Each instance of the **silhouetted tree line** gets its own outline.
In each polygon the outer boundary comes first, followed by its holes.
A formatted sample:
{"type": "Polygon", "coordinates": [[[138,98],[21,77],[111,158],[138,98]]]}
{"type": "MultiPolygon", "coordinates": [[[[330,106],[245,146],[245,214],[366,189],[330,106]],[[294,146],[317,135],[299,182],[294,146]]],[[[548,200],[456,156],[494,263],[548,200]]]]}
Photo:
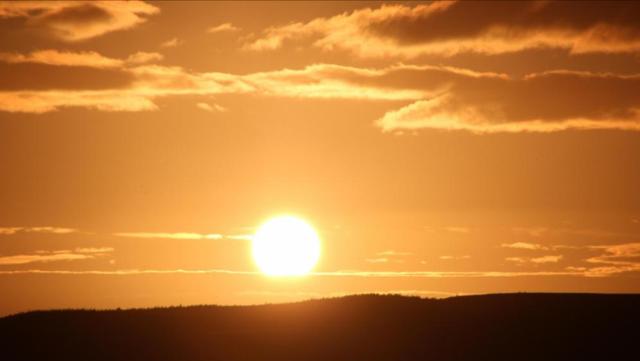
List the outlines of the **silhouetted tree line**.
{"type": "Polygon", "coordinates": [[[502,294],[495,295],[454,297],[440,300],[411,297],[366,295],[275,305],[247,306],[200,306],[108,311],[77,310],[28,312],[0,319],[0,359],[9,361],[32,360],[88,361],[93,360],[177,360],[181,361],[290,360],[302,361],[449,360],[640,360],[640,295],[550,294],[502,294]]]}

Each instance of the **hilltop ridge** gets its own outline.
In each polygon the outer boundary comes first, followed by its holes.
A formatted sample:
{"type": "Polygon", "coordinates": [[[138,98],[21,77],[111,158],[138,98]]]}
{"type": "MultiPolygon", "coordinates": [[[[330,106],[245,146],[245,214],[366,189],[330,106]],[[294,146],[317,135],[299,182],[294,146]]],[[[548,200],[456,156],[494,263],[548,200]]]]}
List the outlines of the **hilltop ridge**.
{"type": "Polygon", "coordinates": [[[615,359],[632,354],[639,335],[637,328],[640,323],[640,295],[566,294],[543,294],[521,293],[454,297],[443,299],[428,299],[391,295],[361,295],[284,304],[249,306],[199,306],[122,310],[66,310],[28,312],[0,318],[0,347],[7,360],[181,360],[185,361],[224,360],[395,360],[554,360],[615,359]]]}

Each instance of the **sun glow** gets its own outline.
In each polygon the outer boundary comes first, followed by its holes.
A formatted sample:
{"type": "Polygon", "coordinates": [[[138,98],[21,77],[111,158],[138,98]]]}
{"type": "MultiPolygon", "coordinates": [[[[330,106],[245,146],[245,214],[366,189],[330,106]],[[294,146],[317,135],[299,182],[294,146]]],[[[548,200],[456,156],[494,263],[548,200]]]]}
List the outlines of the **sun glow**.
{"type": "Polygon", "coordinates": [[[299,276],[307,274],[316,264],[320,256],[320,240],[315,230],[306,222],[296,217],[290,216],[280,216],[269,220],[259,227],[252,240],[252,251],[254,260],[261,271],[268,276],[299,276]]]}

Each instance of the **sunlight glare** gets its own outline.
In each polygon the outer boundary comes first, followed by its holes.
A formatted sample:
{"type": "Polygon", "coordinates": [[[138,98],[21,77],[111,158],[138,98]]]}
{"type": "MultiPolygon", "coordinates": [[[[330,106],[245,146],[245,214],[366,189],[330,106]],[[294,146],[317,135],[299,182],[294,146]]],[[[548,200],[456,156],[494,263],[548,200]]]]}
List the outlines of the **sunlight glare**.
{"type": "Polygon", "coordinates": [[[307,274],[316,264],[320,256],[320,240],[315,230],[306,222],[299,218],[291,216],[280,216],[269,220],[259,227],[252,240],[252,251],[254,260],[261,271],[268,276],[299,276],[307,274]]]}

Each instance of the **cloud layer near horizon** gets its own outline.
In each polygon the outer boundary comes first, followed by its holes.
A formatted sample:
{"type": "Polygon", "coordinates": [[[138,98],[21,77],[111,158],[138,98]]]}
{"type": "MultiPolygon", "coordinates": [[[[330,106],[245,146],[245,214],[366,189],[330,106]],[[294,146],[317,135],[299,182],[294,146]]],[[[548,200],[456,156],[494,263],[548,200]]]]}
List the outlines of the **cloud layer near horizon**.
{"type": "Polygon", "coordinates": [[[251,240],[253,235],[246,234],[226,235],[215,233],[207,233],[207,234],[188,232],[179,232],[175,233],[161,232],[120,232],[112,234],[115,236],[130,238],[153,239],[163,239],[186,240],[220,240],[224,239],[231,240],[251,240]]]}
{"type": "Polygon", "coordinates": [[[109,255],[115,250],[110,247],[101,247],[99,248],[77,248],[73,250],[61,250],[53,251],[39,250],[29,254],[24,254],[5,256],[0,256],[0,266],[11,265],[19,265],[35,263],[44,263],[62,261],[87,260],[109,255]]]}
{"type": "MultiPolygon", "coordinates": [[[[375,278],[430,278],[560,276],[587,277],[607,277],[620,274],[640,271],[640,243],[636,242],[614,244],[590,245],[543,244],[523,242],[499,244],[501,248],[520,251],[519,255],[504,257],[505,261],[523,268],[516,270],[442,271],[438,270],[383,270],[340,269],[332,271],[312,272],[313,276],[372,277],[375,278]],[[544,254],[552,250],[555,254],[544,254]]],[[[0,266],[9,266],[62,261],[89,260],[112,256],[114,247],[94,246],[59,250],[37,250],[32,252],[9,255],[0,255],[0,266]]],[[[118,275],[141,274],[172,274],[176,273],[197,274],[210,274],[214,273],[258,275],[258,271],[219,269],[115,269],[101,270],[25,269],[14,269],[10,270],[0,270],[0,274],[27,274],[31,273],[54,274],[93,274],[118,275]]],[[[232,234],[181,232],[174,233],[164,232],[119,232],[110,235],[121,238],[184,240],[219,240],[250,241],[252,236],[248,234],[232,234]]],[[[421,255],[412,252],[389,249],[375,253],[375,258],[365,259],[366,263],[381,264],[400,264],[411,263],[416,264],[421,255]]],[[[37,227],[0,227],[0,235],[12,236],[21,233],[44,233],[62,235],[77,233],[88,233],[75,229],[49,226],[37,227]]],[[[466,255],[457,256],[440,256],[439,260],[468,260],[472,256],[466,255]]],[[[420,265],[429,264],[420,261],[420,265]]]]}

